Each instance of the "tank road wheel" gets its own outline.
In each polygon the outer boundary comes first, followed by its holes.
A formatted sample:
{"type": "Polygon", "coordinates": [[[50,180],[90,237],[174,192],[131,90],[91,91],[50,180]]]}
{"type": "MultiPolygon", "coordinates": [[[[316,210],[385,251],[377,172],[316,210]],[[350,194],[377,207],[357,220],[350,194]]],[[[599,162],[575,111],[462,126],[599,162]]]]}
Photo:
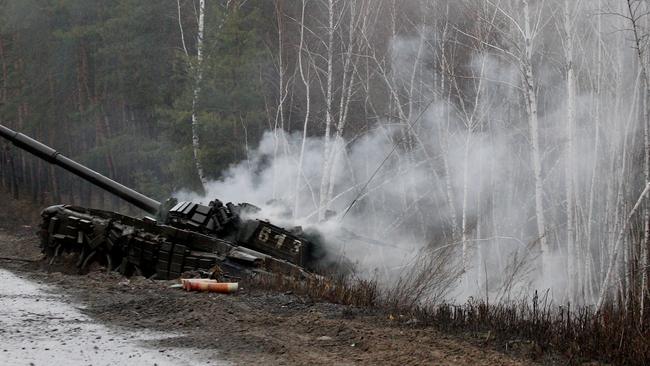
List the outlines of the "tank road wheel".
{"type": "Polygon", "coordinates": [[[83,263],[80,269],[79,270],[79,274],[84,274],[85,269],[96,254],[98,252],[95,250],[91,252],[83,262],[83,263]]]}
{"type": "Polygon", "coordinates": [[[79,254],[78,259],[76,263],[76,266],[77,268],[81,268],[82,263],[83,265],[83,259],[84,261],[86,248],[87,247],[83,246],[80,253],[79,254]]]}
{"type": "Polygon", "coordinates": [[[113,269],[112,258],[110,253],[106,253],[105,256],[106,256],[107,268],[107,273],[110,273],[113,269]]]}
{"type": "Polygon", "coordinates": [[[60,244],[58,244],[55,249],[54,254],[50,260],[48,264],[48,266],[52,266],[57,258],[58,257],[60,256],[60,252],[62,245],[60,244]]]}

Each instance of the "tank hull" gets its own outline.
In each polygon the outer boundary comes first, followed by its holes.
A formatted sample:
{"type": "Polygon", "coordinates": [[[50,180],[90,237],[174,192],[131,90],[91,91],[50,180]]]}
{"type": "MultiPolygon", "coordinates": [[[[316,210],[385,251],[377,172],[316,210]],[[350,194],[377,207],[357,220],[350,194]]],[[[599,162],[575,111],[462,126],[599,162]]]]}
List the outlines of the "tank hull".
{"type": "Polygon", "coordinates": [[[181,202],[171,199],[163,204],[107,177],[64,156],[54,149],[30,137],[0,125],[0,136],[16,146],[51,164],[56,165],[157,217],[157,219],[146,217],[139,219],[112,212],[80,207],[62,205],[52,206],[42,211],[41,239],[43,252],[53,261],[64,252],[79,252],[78,266],[82,272],[89,264],[96,260],[105,262],[109,269],[117,269],[127,275],[133,272],[161,279],[176,278],[189,271],[220,271],[224,275],[239,276],[244,272],[250,273],[262,271],[304,276],[308,273],[304,269],[311,258],[313,244],[299,235],[300,228],[288,230],[257,219],[243,219],[243,214],[256,213],[257,207],[245,203],[236,205],[215,199],[207,205],[190,202],[181,202]]]}
{"type": "Polygon", "coordinates": [[[42,211],[42,221],[40,232],[42,250],[53,262],[64,253],[78,253],[77,267],[83,273],[90,263],[97,261],[102,263],[110,270],[117,270],[126,275],[136,274],[157,279],[172,279],[181,277],[184,272],[199,272],[205,276],[221,276],[225,278],[239,278],[257,273],[278,273],[301,278],[311,275],[298,265],[217,237],[162,224],[148,218],[140,219],[107,211],[72,206],[59,205],[49,207],[42,211]]]}

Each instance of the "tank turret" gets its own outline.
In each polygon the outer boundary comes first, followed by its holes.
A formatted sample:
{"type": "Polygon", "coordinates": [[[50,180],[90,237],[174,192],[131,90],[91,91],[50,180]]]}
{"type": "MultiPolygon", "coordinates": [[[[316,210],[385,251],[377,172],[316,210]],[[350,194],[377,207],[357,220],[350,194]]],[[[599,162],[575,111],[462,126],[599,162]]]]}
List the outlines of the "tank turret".
{"type": "Polygon", "coordinates": [[[101,210],[65,205],[58,205],[44,209],[41,215],[43,219],[40,232],[43,252],[49,257],[51,265],[64,252],[78,253],[77,265],[82,272],[93,260],[100,260],[110,269],[117,269],[126,274],[134,272],[163,279],[179,277],[184,271],[209,271],[229,276],[239,276],[242,272],[259,271],[277,272],[302,276],[308,275],[304,268],[311,260],[311,242],[300,235],[300,229],[287,230],[262,220],[248,218],[256,209],[254,205],[226,203],[216,199],[207,204],[188,202],[177,202],[173,198],[163,204],[76,162],[46,145],[27,136],[0,125],[0,137],[8,140],[18,147],[48,162],[64,169],[149,213],[157,216],[158,220],[147,217],[141,219],[101,210]]]}

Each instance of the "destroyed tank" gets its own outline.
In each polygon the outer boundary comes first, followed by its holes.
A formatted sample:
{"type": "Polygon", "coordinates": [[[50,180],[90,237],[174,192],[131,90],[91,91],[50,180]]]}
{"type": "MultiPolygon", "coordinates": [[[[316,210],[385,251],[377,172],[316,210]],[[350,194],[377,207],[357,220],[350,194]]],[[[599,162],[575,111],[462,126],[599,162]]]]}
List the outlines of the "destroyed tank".
{"type": "Polygon", "coordinates": [[[77,266],[82,273],[93,261],[100,261],[110,270],[117,270],[126,275],[136,274],[157,279],[172,279],[180,277],[182,273],[198,271],[211,276],[219,275],[225,278],[236,278],[257,273],[276,273],[304,278],[310,276],[319,256],[323,256],[312,242],[303,236],[299,227],[288,230],[265,221],[249,218],[260,209],[248,203],[232,204],[215,199],[206,205],[192,202],[181,202],[171,199],[163,204],[121,184],[66,157],[55,150],[27,136],[0,125],[0,136],[22,149],[51,164],[56,165],[103,189],[152,215],[138,218],[102,210],[62,204],[46,208],[41,212],[42,220],[39,232],[42,250],[52,263],[64,253],[78,253],[77,266]]]}

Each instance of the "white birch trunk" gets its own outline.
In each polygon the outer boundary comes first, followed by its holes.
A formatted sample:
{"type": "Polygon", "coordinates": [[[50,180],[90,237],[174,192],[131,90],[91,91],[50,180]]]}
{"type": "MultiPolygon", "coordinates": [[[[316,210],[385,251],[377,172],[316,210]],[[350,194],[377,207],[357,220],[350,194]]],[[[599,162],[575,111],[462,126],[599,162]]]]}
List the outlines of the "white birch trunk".
{"type": "Polygon", "coordinates": [[[311,89],[309,83],[309,77],[305,73],[303,63],[304,35],[305,28],[304,24],[305,10],[305,0],[303,0],[302,3],[300,40],[300,44],[298,52],[298,60],[301,79],[305,88],[305,97],[306,109],[303,124],[302,139],[298,164],[298,171],[296,175],[295,192],[295,200],[293,214],[295,220],[298,217],[300,204],[300,191],[301,185],[300,185],[306,145],[308,124],[310,116],[311,96],[311,89]]]}
{"type": "MultiPolygon", "coordinates": [[[[455,200],[455,195],[453,189],[451,168],[449,162],[449,127],[443,132],[441,127],[440,134],[444,140],[443,145],[443,150],[442,154],[443,164],[445,171],[444,179],[445,183],[445,189],[447,202],[450,212],[450,216],[452,223],[452,241],[457,240],[459,231],[455,200]]],[[[446,113],[446,126],[449,126],[450,122],[450,112],[448,107],[446,113]]],[[[448,103],[451,103],[451,93],[448,94],[448,103]]]]}
{"type": "MultiPolygon", "coordinates": [[[[644,136],[644,175],[646,184],[650,184],[650,123],[650,85],[650,75],[648,75],[649,56],[646,47],[645,53],[641,53],[641,46],[639,41],[637,41],[640,62],[644,73],[643,124],[644,136]]],[[[643,240],[640,244],[640,270],[641,274],[640,295],[640,321],[643,325],[645,308],[645,300],[648,288],[648,277],[650,270],[650,208],[648,204],[643,207],[644,213],[644,231],[643,240]]],[[[646,15],[645,19],[646,23],[646,30],[650,21],[646,15]]],[[[638,33],[634,35],[638,38],[638,33]]]]}
{"type": "MultiPolygon", "coordinates": [[[[590,302],[594,301],[595,295],[594,281],[596,269],[594,265],[593,254],[593,250],[596,246],[593,242],[593,238],[594,204],[596,185],[596,179],[598,172],[599,152],[600,136],[601,90],[602,50],[602,42],[598,40],[596,60],[596,78],[594,98],[595,111],[594,112],[594,122],[595,128],[594,147],[592,159],[593,163],[589,188],[587,222],[586,235],[586,242],[588,246],[587,258],[587,274],[586,278],[587,290],[590,302]]],[[[602,15],[599,15],[597,27],[598,35],[601,38],[602,30],[602,15]]],[[[602,8],[602,1],[599,0],[598,7],[599,13],[602,8]]]]}
{"type": "Polygon", "coordinates": [[[329,206],[332,195],[333,197],[334,181],[334,174],[338,168],[338,164],[341,160],[339,155],[342,151],[340,146],[343,146],[343,133],[345,129],[350,102],[353,92],[355,79],[354,74],[351,70],[353,60],[354,46],[357,16],[356,1],[351,1],[349,8],[349,21],[348,38],[346,47],[346,51],[343,55],[343,65],[341,93],[339,100],[338,119],[336,126],[334,145],[331,149],[330,154],[330,167],[327,198],[329,206]]]}
{"type": "MultiPolygon", "coordinates": [[[[466,122],[466,131],[467,135],[465,140],[464,159],[463,184],[462,210],[461,219],[462,258],[463,267],[465,271],[465,276],[466,280],[469,273],[469,258],[470,258],[468,237],[467,222],[468,201],[469,187],[470,151],[472,140],[472,136],[474,132],[475,119],[478,112],[482,88],[482,84],[484,76],[485,62],[486,58],[481,55],[481,67],[479,72],[474,103],[472,112],[466,122]]],[[[469,280],[465,283],[469,286],[469,280]]]]}
{"type": "MultiPolygon", "coordinates": [[[[643,78],[643,111],[644,157],[644,176],[646,185],[650,184],[650,133],[649,129],[650,113],[650,103],[647,99],[650,98],[650,76],[648,73],[648,55],[643,53],[647,51],[647,45],[643,39],[646,35],[641,34],[641,29],[639,23],[644,15],[637,15],[633,9],[634,5],[628,0],[627,5],[629,20],[631,23],[639,64],[643,78]]],[[[645,304],[645,295],[647,287],[648,279],[649,248],[650,244],[650,207],[646,204],[643,208],[643,220],[644,230],[643,239],[640,244],[639,259],[641,279],[640,288],[640,318],[642,323],[645,304]]],[[[648,22],[647,15],[645,21],[647,26],[648,22]]]]}
{"type": "Polygon", "coordinates": [[[609,250],[609,255],[605,275],[601,285],[597,308],[599,308],[604,304],[611,288],[611,284],[617,281],[621,284],[623,279],[618,270],[620,263],[618,256],[620,252],[620,243],[625,239],[624,235],[629,227],[629,223],[648,191],[650,185],[647,185],[626,220],[624,219],[620,224],[620,228],[617,235],[615,230],[618,226],[619,214],[623,208],[624,202],[624,190],[627,165],[627,157],[629,128],[633,119],[633,111],[635,110],[641,72],[639,72],[634,85],[633,102],[628,114],[624,129],[622,134],[623,144],[619,159],[613,159],[612,175],[612,179],[619,179],[618,185],[615,189],[616,193],[612,193],[616,198],[614,204],[614,214],[611,221],[611,231],[608,242],[613,244],[609,250]],[[620,171],[615,170],[620,166],[620,171]]]}
{"type": "MultiPolygon", "coordinates": [[[[450,112],[450,108],[445,108],[445,125],[447,129],[443,131],[442,127],[439,127],[439,135],[441,140],[442,150],[442,155],[444,171],[445,197],[447,202],[451,224],[452,234],[452,241],[457,240],[458,232],[459,231],[455,201],[455,197],[451,180],[451,170],[449,162],[449,138],[450,112]]],[[[447,80],[446,76],[448,72],[444,45],[440,47],[441,59],[441,69],[440,92],[444,93],[447,87],[447,80]]],[[[449,89],[447,96],[447,105],[451,105],[451,92],[449,89]]],[[[443,34],[443,41],[446,33],[446,26],[443,34]]],[[[443,125],[441,122],[439,126],[443,125]]]]}
{"type": "Polygon", "coordinates": [[[571,24],[572,20],[571,13],[569,9],[570,0],[565,0],[564,5],[565,54],[566,70],[566,91],[567,95],[566,126],[565,172],[566,205],[567,229],[567,281],[568,299],[575,303],[577,290],[576,285],[579,285],[578,272],[577,252],[575,240],[574,196],[573,167],[573,144],[574,137],[573,128],[575,121],[575,80],[573,60],[573,32],[571,24]]]}
{"type": "Polygon", "coordinates": [[[200,0],[199,5],[199,14],[197,40],[197,63],[195,71],[195,84],[192,96],[192,109],[191,113],[192,125],[192,143],[194,160],[197,173],[202,185],[204,190],[208,182],[204,172],[202,164],[200,160],[200,138],[199,140],[200,127],[196,108],[201,89],[201,85],[203,74],[202,70],[203,54],[204,25],[205,7],[205,0],[200,0]]]}
{"type": "Polygon", "coordinates": [[[548,259],[549,253],[548,240],[546,236],[546,231],[545,214],[543,202],[543,187],[542,166],[539,139],[537,92],[532,67],[532,58],[533,54],[532,39],[530,12],[528,0],[524,0],[524,31],[525,55],[523,59],[524,81],[524,85],[527,101],[528,118],[531,148],[531,161],[533,166],[535,190],[535,206],[537,227],[541,250],[542,264],[542,274],[548,269],[548,259]]]}
{"type": "Polygon", "coordinates": [[[469,282],[468,280],[470,263],[469,262],[469,249],[467,237],[467,205],[468,197],[469,175],[469,158],[471,139],[472,132],[470,126],[467,131],[467,135],[465,140],[464,159],[463,184],[462,210],[461,213],[461,229],[462,251],[462,263],[465,274],[464,276],[466,289],[468,290],[469,282]]]}
{"type": "MultiPolygon", "coordinates": [[[[280,142],[280,138],[284,133],[284,104],[286,96],[285,85],[285,73],[283,59],[283,31],[282,16],[280,8],[281,5],[276,1],[275,5],[278,30],[278,70],[279,84],[278,88],[279,94],[279,100],[274,123],[273,135],[274,137],[273,160],[277,162],[278,153],[280,142]]],[[[277,178],[278,170],[277,166],[273,163],[272,174],[272,197],[273,199],[277,198],[277,178]]]]}
{"type": "Polygon", "coordinates": [[[631,220],[646,196],[650,190],[650,182],[645,187],[626,219],[621,228],[614,245],[612,254],[610,258],[605,277],[601,289],[598,302],[596,308],[600,310],[605,301],[610,290],[613,273],[619,253],[619,247],[620,243],[623,239],[628,228],[631,220]]]}
{"type": "MultiPolygon", "coordinates": [[[[650,209],[646,203],[643,208],[643,216],[644,230],[643,239],[639,245],[639,263],[641,280],[640,283],[640,321],[643,322],[645,307],[645,300],[648,281],[648,247],[650,244],[650,209]]],[[[643,116],[642,120],[644,135],[644,176],[646,184],[650,184],[650,137],[649,132],[650,110],[650,103],[647,98],[650,98],[650,79],[647,74],[647,64],[642,64],[642,68],[644,72],[643,109],[643,116]]],[[[644,63],[647,62],[647,54],[646,57],[640,58],[640,62],[644,63]]]]}
{"type": "Polygon", "coordinates": [[[328,22],[327,33],[328,37],[326,62],[327,60],[326,85],[326,90],[325,101],[326,107],[323,162],[322,173],[320,187],[319,222],[325,218],[325,213],[329,205],[329,175],[331,171],[330,167],[331,163],[330,159],[332,115],[332,103],[333,95],[332,91],[334,52],[334,4],[334,0],[328,0],[328,22]]]}

